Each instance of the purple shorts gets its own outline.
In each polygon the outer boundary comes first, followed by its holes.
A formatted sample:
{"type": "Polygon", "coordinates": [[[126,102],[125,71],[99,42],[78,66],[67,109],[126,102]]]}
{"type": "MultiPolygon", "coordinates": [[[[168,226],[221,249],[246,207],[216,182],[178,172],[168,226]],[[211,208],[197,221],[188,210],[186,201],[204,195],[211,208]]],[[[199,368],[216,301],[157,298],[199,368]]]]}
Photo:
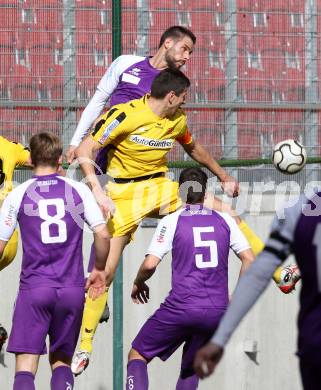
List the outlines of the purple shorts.
{"type": "Polygon", "coordinates": [[[181,377],[184,378],[193,375],[193,363],[196,352],[202,346],[211,338],[219,322],[226,309],[179,309],[166,306],[163,303],[160,308],[147,320],[132,343],[132,347],[142,355],[148,362],[156,356],[165,361],[184,343],[181,366],[181,377]]]}
{"type": "Polygon", "coordinates": [[[46,354],[47,350],[45,341],[48,334],[49,336],[50,352],[60,351],[67,357],[72,357],[75,349],[79,334],[82,318],[85,296],[85,292],[83,287],[60,288],[42,287],[32,289],[19,290],[15,305],[12,327],[7,349],[8,352],[17,353],[46,354]]]}
{"type": "Polygon", "coordinates": [[[302,358],[300,358],[300,369],[303,388],[305,390],[319,390],[321,385],[321,365],[319,361],[317,360],[313,363],[302,358]]]}

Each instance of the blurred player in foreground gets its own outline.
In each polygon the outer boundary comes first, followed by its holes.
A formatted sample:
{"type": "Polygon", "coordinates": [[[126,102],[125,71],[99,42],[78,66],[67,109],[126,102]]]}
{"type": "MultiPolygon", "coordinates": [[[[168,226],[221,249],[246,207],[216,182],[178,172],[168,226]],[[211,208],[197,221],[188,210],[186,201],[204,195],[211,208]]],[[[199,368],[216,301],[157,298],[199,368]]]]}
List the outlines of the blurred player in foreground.
{"type": "Polygon", "coordinates": [[[302,274],[302,286],[300,300],[300,310],[298,322],[299,335],[298,340],[298,355],[300,359],[300,368],[304,390],[319,390],[321,382],[321,259],[321,215],[320,204],[321,191],[308,198],[303,195],[296,204],[285,209],[285,219],[280,219],[276,216],[272,225],[270,236],[263,251],[257,258],[255,262],[241,278],[236,288],[230,305],[211,341],[197,353],[194,366],[198,375],[203,378],[211,374],[222,356],[224,348],[230,337],[247,312],[251,308],[267,286],[274,271],[285,260],[289,254],[294,254],[302,274]]]}
{"type": "Polygon", "coordinates": [[[46,353],[45,336],[49,335],[50,350],[49,359],[52,369],[51,390],[71,390],[73,386],[73,376],[70,369],[71,359],[77,342],[83,310],[85,290],[82,250],[82,239],[85,220],[94,231],[96,258],[94,269],[86,283],[86,288],[94,299],[105,292],[105,265],[109,249],[109,236],[103,216],[92,194],[86,185],[65,178],[57,174],[62,157],[62,145],[57,137],[48,133],[39,133],[30,139],[31,160],[35,170],[33,178],[20,185],[9,194],[2,205],[0,220],[0,254],[2,254],[19,221],[23,247],[23,256],[19,290],[14,311],[12,328],[7,350],[16,354],[16,371],[13,390],[35,390],[34,381],[40,355],[46,353]]]}
{"type": "Polygon", "coordinates": [[[197,388],[198,380],[193,370],[193,361],[197,349],[208,341],[226,309],[228,302],[228,257],[230,247],[235,252],[242,262],[240,274],[254,261],[254,255],[250,248],[249,244],[232,217],[227,214],[208,209],[203,205],[208,176],[199,168],[189,168],[182,171],[179,180],[181,198],[186,200],[185,207],[165,217],[160,221],[149,248],[145,259],[139,270],[134,282],[131,296],[135,303],[147,303],[149,299],[149,288],[145,283],[153,274],[167,252],[172,251],[172,288],[164,303],[145,323],[132,343],[127,370],[127,389],[148,390],[147,364],[156,356],[165,361],[170,356],[184,343],[180,375],[176,386],[177,390],[193,390],[197,388]]]}
{"type": "MultiPolygon", "coordinates": [[[[12,182],[14,169],[19,166],[31,166],[29,150],[21,144],[10,141],[0,135],[0,208],[5,198],[12,189],[12,182]]],[[[18,242],[18,232],[15,230],[3,253],[0,257],[0,271],[6,267],[12,262],[16,255],[18,242]]],[[[7,338],[7,332],[4,327],[0,323],[0,351],[7,338]]]]}
{"type": "MultiPolygon", "coordinates": [[[[125,246],[129,243],[141,220],[148,216],[158,217],[174,211],[179,207],[181,203],[178,197],[178,183],[169,180],[165,175],[167,168],[166,155],[172,148],[176,140],[181,144],[184,149],[194,160],[207,167],[212,173],[218,177],[225,192],[232,196],[238,195],[239,187],[238,182],[219,166],[206,149],[193,139],[187,128],[186,115],[180,108],[185,102],[187,91],[190,85],[189,79],[180,71],[176,69],[165,69],[153,81],[150,94],[146,95],[142,98],[115,106],[105,114],[100,117],[95,126],[93,133],[82,142],[76,152],[80,165],[96,199],[107,218],[114,214],[108,221],[108,226],[112,235],[110,252],[106,267],[107,275],[107,288],[112,283],[119,259],[125,246]],[[96,151],[108,145],[108,169],[107,173],[114,179],[108,183],[107,194],[98,181],[92,159],[96,151]]],[[[97,318],[96,323],[88,327],[87,338],[91,340],[100,318],[97,318]]]]}

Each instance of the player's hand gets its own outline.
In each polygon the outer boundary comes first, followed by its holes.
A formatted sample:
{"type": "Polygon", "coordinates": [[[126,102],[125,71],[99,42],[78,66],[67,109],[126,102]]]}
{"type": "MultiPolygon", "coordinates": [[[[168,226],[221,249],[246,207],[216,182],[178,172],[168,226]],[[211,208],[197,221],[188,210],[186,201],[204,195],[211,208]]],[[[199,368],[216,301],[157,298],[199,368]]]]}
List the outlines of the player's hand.
{"type": "Polygon", "coordinates": [[[109,219],[115,212],[115,206],[113,202],[105,193],[101,188],[95,187],[92,191],[99,206],[100,207],[105,218],[109,219]]]}
{"type": "Polygon", "coordinates": [[[228,196],[233,197],[237,197],[239,194],[240,190],[238,181],[233,177],[229,175],[225,175],[223,179],[221,179],[221,187],[225,194],[226,193],[228,196]]]}
{"type": "Polygon", "coordinates": [[[67,163],[71,164],[75,159],[76,158],[75,153],[76,148],[77,150],[77,146],[69,145],[69,146],[66,152],[66,157],[67,163]]]}
{"type": "Polygon", "coordinates": [[[87,279],[85,288],[88,293],[89,297],[93,300],[94,300],[104,293],[106,289],[106,274],[105,270],[99,270],[95,268],[94,268],[90,274],[87,279]]]}
{"type": "Polygon", "coordinates": [[[140,303],[145,304],[143,303],[148,303],[149,297],[149,288],[147,284],[145,283],[139,284],[135,284],[134,282],[132,290],[131,297],[134,303],[138,304],[140,303]]]}
{"type": "Polygon", "coordinates": [[[202,379],[212,374],[220,360],[223,354],[224,350],[219,346],[214,343],[209,342],[197,352],[194,361],[194,368],[196,375],[202,379]]]}

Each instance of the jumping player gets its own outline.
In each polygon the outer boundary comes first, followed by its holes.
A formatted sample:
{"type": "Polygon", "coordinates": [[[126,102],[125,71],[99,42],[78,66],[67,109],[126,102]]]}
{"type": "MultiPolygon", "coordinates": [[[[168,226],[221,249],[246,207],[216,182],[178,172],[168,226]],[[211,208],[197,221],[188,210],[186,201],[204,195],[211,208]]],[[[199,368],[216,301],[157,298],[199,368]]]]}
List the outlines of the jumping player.
{"type": "Polygon", "coordinates": [[[131,296],[135,303],[147,303],[149,299],[149,288],[145,283],[153,274],[167,252],[172,251],[172,288],[165,301],[143,326],[134,340],[128,359],[126,389],[148,390],[147,364],[155,357],[165,360],[173,354],[180,345],[184,344],[180,375],[175,390],[195,390],[199,381],[193,371],[193,359],[198,348],[206,343],[217,326],[228,304],[228,260],[229,248],[233,249],[242,262],[240,274],[254,261],[254,255],[247,241],[234,220],[227,214],[208,209],[203,205],[207,181],[207,175],[199,168],[189,168],[182,171],[179,180],[181,198],[186,200],[186,205],[181,209],[163,218],[157,228],[144,261],[139,270],[134,282],[131,296]]]}
{"type": "MultiPolygon", "coordinates": [[[[115,106],[108,112],[100,117],[91,136],[87,137],[80,145],[76,152],[83,172],[97,200],[106,216],[115,215],[108,222],[109,229],[112,235],[110,253],[107,266],[108,275],[107,288],[112,283],[119,259],[122,252],[131,239],[141,220],[148,216],[175,211],[180,204],[178,197],[178,184],[165,177],[167,169],[166,155],[172,148],[176,139],[182,145],[184,149],[193,159],[206,166],[215,175],[220,179],[222,186],[229,195],[238,195],[238,182],[226,173],[209,154],[206,149],[193,139],[187,128],[185,114],[179,107],[185,102],[187,91],[190,83],[187,77],[179,70],[169,68],[162,71],[153,81],[150,95],[146,95],[142,98],[128,103],[115,106]],[[115,179],[108,184],[109,198],[96,177],[92,159],[97,150],[103,148],[108,145],[108,174],[115,179]]],[[[84,340],[91,346],[91,340],[99,320],[99,316],[95,324],[91,322],[90,331],[86,333],[84,340]]],[[[89,359],[89,352],[86,345],[86,357],[82,356],[74,360],[75,366],[83,370],[83,358],[89,359]]]]}
{"type": "MultiPolygon", "coordinates": [[[[69,163],[73,161],[77,147],[88,132],[103,110],[108,102],[110,107],[118,104],[127,102],[133,99],[137,99],[150,92],[152,82],[160,71],[169,67],[180,68],[189,60],[196,42],[196,37],[190,30],[181,26],[172,26],[163,33],[160,39],[158,51],[151,57],[144,57],[133,55],[123,55],[117,58],[107,70],[98,85],[95,93],[83,112],[67,152],[67,158],[69,163]]],[[[92,349],[92,343],[93,335],[99,320],[103,321],[108,319],[108,310],[104,311],[104,303],[108,297],[102,297],[94,302],[87,297],[86,301],[81,333],[80,349],[75,356],[72,366],[73,371],[77,376],[87,367],[92,349]],[[86,329],[93,330],[86,333],[86,329]]],[[[249,241],[253,250],[261,250],[264,246],[262,242],[242,219],[238,218],[237,222],[249,241]]],[[[107,165],[107,153],[104,147],[99,152],[96,161],[99,167],[96,172],[105,173],[107,165]]],[[[225,207],[217,198],[213,198],[213,203],[210,207],[220,210],[225,207]]],[[[92,249],[89,265],[93,264],[94,252],[92,249]]],[[[296,274],[291,275],[289,279],[289,285],[296,274]]],[[[275,282],[280,283],[279,274],[275,282]]],[[[296,283],[291,283],[292,289],[296,283]]],[[[231,214],[235,214],[232,209],[231,214]]]]}
{"type": "Polygon", "coordinates": [[[51,389],[56,390],[73,389],[73,376],[70,369],[70,365],[79,333],[84,303],[85,288],[82,252],[82,241],[84,220],[93,228],[96,257],[94,268],[86,284],[90,296],[94,299],[105,291],[105,264],[109,249],[109,235],[101,212],[93,196],[87,186],[58,175],[57,171],[62,160],[62,145],[57,137],[48,133],[38,133],[30,139],[31,159],[34,169],[34,177],[20,185],[9,194],[2,205],[0,220],[0,256],[3,252],[19,221],[23,245],[23,257],[19,291],[15,306],[12,327],[7,350],[16,354],[16,371],[13,390],[34,390],[34,377],[37,370],[40,355],[46,353],[45,338],[49,335],[50,348],[49,359],[52,368],[51,389]]]}

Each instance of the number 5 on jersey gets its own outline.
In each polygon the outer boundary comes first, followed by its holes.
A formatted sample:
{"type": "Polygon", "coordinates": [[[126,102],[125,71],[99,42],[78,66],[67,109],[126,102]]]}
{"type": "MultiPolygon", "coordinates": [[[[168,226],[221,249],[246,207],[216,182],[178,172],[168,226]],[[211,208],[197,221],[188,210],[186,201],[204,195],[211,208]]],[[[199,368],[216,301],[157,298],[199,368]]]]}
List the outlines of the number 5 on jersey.
{"type": "Polygon", "coordinates": [[[218,263],[218,258],[217,245],[216,241],[212,240],[202,240],[201,233],[209,233],[214,232],[214,226],[209,226],[207,227],[193,227],[193,231],[194,245],[196,249],[201,247],[205,248],[209,248],[210,256],[209,260],[202,254],[196,254],[195,256],[196,266],[201,269],[206,268],[212,268],[217,267],[218,263]]]}
{"type": "Polygon", "coordinates": [[[38,204],[39,208],[39,217],[45,221],[40,224],[41,230],[41,239],[44,244],[57,243],[61,243],[67,241],[67,230],[66,223],[62,219],[65,215],[65,207],[63,199],[59,198],[54,199],[41,199],[38,204]],[[50,235],[50,226],[55,224],[58,228],[58,235],[50,235]],[[48,210],[48,206],[54,206],[56,209],[56,214],[53,216],[49,215],[48,210]]]}

